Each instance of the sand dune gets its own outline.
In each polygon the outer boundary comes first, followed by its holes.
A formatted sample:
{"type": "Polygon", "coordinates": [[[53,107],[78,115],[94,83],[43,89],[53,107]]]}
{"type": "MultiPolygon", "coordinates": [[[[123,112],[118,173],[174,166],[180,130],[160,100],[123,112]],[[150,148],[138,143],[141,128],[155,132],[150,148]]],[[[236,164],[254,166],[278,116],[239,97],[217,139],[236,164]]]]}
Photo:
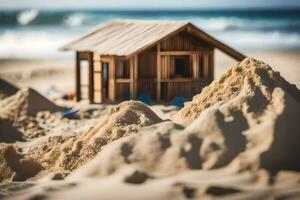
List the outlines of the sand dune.
{"type": "Polygon", "coordinates": [[[299,92],[296,87],[288,83],[268,66],[253,59],[248,59],[233,68],[218,80],[213,83],[191,102],[178,112],[175,121],[184,122],[191,120],[184,130],[178,131],[182,128],[173,122],[165,122],[142,129],[139,135],[134,135],[120,140],[103,150],[94,161],[94,171],[82,168],[82,172],[89,171],[93,176],[98,173],[107,175],[126,164],[133,164],[148,172],[158,173],[162,175],[168,175],[191,169],[208,169],[224,167],[230,164],[231,169],[236,171],[266,169],[273,173],[279,170],[299,170],[299,155],[294,152],[300,152],[299,133],[300,127],[297,121],[300,115],[299,92]],[[225,90],[228,95],[222,95],[221,89],[225,90]],[[210,105],[205,109],[201,110],[202,106],[206,105],[210,105]],[[215,92],[220,98],[213,98],[215,92]],[[229,94],[230,90],[234,90],[233,94],[229,94]]]}
{"type": "Polygon", "coordinates": [[[128,102],[124,102],[112,109],[105,119],[91,128],[81,135],[76,136],[61,144],[52,148],[50,152],[42,156],[41,161],[47,169],[55,170],[55,172],[68,173],[72,171],[88,161],[88,160],[92,158],[107,144],[122,137],[124,137],[138,132],[141,127],[148,126],[159,122],[162,120],[145,105],[139,102],[130,101],[128,102]]]}
{"type": "MultiPolygon", "coordinates": [[[[39,152],[35,149],[24,151],[21,146],[4,146],[1,151],[1,173],[6,175],[0,180],[37,180],[36,185],[24,184],[19,188],[30,188],[11,193],[8,189],[3,189],[2,193],[14,199],[83,199],[189,199],[193,198],[210,199],[281,199],[300,198],[300,154],[300,125],[298,121],[300,113],[300,91],[293,85],[289,83],[268,65],[254,59],[248,58],[234,66],[222,76],[206,88],[174,116],[172,120],[163,120],[144,104],[134,101],[124,102],[114,108],[102,119],[83,133],[66,136],[50,137],[39,145],[39,152]]],[[[6,188],[19,187],[8,184],[6,188]]]]}

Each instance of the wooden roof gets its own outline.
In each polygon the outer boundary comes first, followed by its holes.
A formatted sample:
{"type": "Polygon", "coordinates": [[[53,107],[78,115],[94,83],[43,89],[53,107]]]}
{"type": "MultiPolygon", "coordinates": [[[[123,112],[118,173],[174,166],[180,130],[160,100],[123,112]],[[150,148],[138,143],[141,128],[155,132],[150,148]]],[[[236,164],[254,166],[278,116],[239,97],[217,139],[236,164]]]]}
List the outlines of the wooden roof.
{"type": "Polygon", "coordinates": [[[161,40],[177,33],[183,30],[185,30],[198,37],[227,54],[238,60],[243,60],[245,56],[228,46],[222,43],[190,23],[182,21],[152,21],[130,20],[113,20],[101,25],[92,31],[67,44],[59,49],[67,51],[69,50],[82,51],[90,51],[100,55],[130,56],[135,54],[154,45],[161,40]]]}

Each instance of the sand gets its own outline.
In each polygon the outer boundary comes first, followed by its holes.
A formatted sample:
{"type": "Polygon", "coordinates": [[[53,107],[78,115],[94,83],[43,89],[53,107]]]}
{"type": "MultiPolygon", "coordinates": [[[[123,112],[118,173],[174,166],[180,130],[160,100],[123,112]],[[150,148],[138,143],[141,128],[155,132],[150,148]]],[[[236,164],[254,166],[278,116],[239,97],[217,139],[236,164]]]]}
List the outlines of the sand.
{"type": "Polygon", "coordinates": [[[26,87],[30,87],[43,94],[47,93],[49,89],[53,88],[58,90],[62,92],[67,92],[74,89],[74,82],[73,80],[75,76],[75,64],[73,60],[61,60],[57,59],[47,60],[30,60],[8,59],[4,60],[0,59],[0,78],[4,79],[16,85],[21,88],[26,87]],[[22,70],[19,70],[21,66],[22,70]]]}
{"type": "MultiPolygon", "coordinates": [[[[25,88],[20,90],[13,95],[7,97],[0,101],[0,108],[1,134],[6,135],[6,138],[12,142],[19,140],[25,137],[29,138],[36,137],[40,135],[44,132],[42,123],[39,124],[34,118],[36,114],[38,119],[45,117],[40,113],[38,116],[37,113],[44,111],[44,113],[55,112],[59,112],[65,110],[65,108],[56,105],[33,89],[29,88],[25,88]],[[24,133],[24,137],[20,137],[20,132],[24,133]],[[10,133],[10,136],[7,134],[10,133]]],[[[55,126],[55,122],[54,124],[52,120],[52,126],[55,126]]],[[[51,122],[51,119],[46,120],[51,122]]]]}
{"type": "Polygon", "coordinates": [[[16,92],[20,89],[11,83],[5,80],[1,79],[0,80],[0,100],[1,100],[16,93],[16,92]]]}
{"type": "Polygon", "coordinates": [[[0,119],[0,142],[3,143],[13,143],[17,141],[23,141],[25,140],[22,132],[20,131],[15,127],[7,120],[3,119],[0,119]]]}
{"type": "MultiPolygon", "coordinates": [[[[300,199],[300,155],[299,120],[300,110],[300,91],[272,69],[269,65],[249,57],[240,63],[236,64],[197,95],[178,112],[173,116],[174,110],[156,106],[153,110],[141,102],[128,101],[111,108],[100,117],[95,117],[93,121],[86,119],[78,120],[79,124],[89,121],[90,125],[85,131],[45,135],[24,143],[1,144],[1,180],[4,184],[0,192],[3,196],[14,199],[173,199],[300,199]]],[[[70,127],[79,128],[71,124],[72,120],[64,122],[70,127]]],[[[49,116],[56,115],[52,112],[49,116]]]]}
{"type": "Polygon", "coordinates": [[[145,105],[139,102],[130,101],[128,102],[124,102],[117,106],[111,109],[105,119],[96,124],[81,135],[72,138],[63,143],[56,146],[53,146],[49,153],[42,152],[40,160],[47,170],[55,171],[56,173],[67,174],[85,163],[96,155],[102,148],[102,147],[115,140],[138,132],[140,128],[160,122],[162,120],[145,105]]]}

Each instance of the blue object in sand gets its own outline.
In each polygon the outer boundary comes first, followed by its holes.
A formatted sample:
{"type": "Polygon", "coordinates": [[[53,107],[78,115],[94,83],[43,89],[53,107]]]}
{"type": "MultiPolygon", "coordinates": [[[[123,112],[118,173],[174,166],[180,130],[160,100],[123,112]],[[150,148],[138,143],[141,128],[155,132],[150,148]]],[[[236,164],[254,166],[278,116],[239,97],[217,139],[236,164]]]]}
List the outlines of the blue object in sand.
{"type": "Polygon", "coordinates": [[[123,100],[130,100],[130,92],[128,89],[125,93],[124,91],[123,98],[123,100]]]}
{"type": "Polygon", "coordinates": [[[72,118],[81,110],[77,109],[70,109],[72,110],[64,111],[62,114],[62,116],[68,118],[72,118]]]}
{"type": "Polygon", "coordinates": [[[172,105],[176,106],[181,108],[185,106],[184,105],[185,99],[183,97],[177,96],[179,97],[175,97],[171,102],[172,105]]]}
{"type": "Polygon", "coordinates": [[[141,94],[140,94],[138,98],[138,100],[146,104],[149,104],[151,102],[151,98],[150,95],[149,95],[145,92],[141,94]]]}

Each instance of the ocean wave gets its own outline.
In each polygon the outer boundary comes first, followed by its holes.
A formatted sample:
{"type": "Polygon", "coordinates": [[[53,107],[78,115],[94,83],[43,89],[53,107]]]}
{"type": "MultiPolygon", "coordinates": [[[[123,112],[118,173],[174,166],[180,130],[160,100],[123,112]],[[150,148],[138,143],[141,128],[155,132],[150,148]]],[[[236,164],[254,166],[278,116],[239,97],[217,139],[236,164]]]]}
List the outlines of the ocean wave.
{"type": "Polygon", "coordinates": [[[85,19],[86,19],[86,15],[85,15],[82,13],[75,13],[70,15],[64,18],[66,19],[63,20],[66,25],[69,26],[73,27],[82,25],[85,19]]]}
{"type": "Polygon", "coordinates": [[[70,38],[74,38],[74,35],[70,35],[53,33],[49,33],[41,31],[6,31],[0,34],[0,58],[17,58],[32,59],[39,58],[43,59],[56,58],[62,58],[67,56],[70,54],[58,51],[59,47],[67,42],[70,38]]]}
{"type": "Polygon", "coordinates": [[[34,9],[30,9],[32,10],[27,10],[23,11],[17,15],[17,20],[20,25],[26,25],[33,21],[35,19],[36,19],[39,14],[39,11],[34,9]]]}
{"type": "MultiPolygon", "coordinates": [[[[67,31],[66,30],[58,32],[56,31],[32,31],[28,30],[26,31],[7,31],[0,33],[0,58],[41,58],[45,59],[60,58],[64,58],[73,55],[73,52],[67,53],[58,51],[58,48],[70,40],[70,38],[75,38],[79,34],[71,30],[67,31]]],[[[287,50],[300,49],[300,34],[294,33],[268,32],[270,33],[258,32],[247,32],[237,31],[235,32],[221,32],[223,33],[216,32],[211,34],[216,37],[216,38],[233,47],[242,50],[272,50],[276,49],[283,50],[287,50]]]]}
{"type": "Polygon", "coordinates": [[[300,33],[287,33],[275,31],[273,32],[245,32],[237,31],[235,32],[213,34],[220,40],[230,45],[239,49],[254,50],[300,50],[300,33]]]}
{"type": "Polygon", "coordinates": [[[212,32],[216,31],[220,32],[235,31],[267,31],[271,32],[275,31],[286,32],[293,32],[300,33],[300,15],[294,12],[288,13],[273,13],[270,11],[266,13],[258,13],[248,16],[243,12],[227,12],[223,11],[217,12],[181,12],[177,11],[171,12],[156,11],[158,12],[118,11],[68,11],[60,10],[62,11],[28,10],[21,11],[4,11],[0,12],[0,30],[8,26],[16,28],[26,25],[39,27],[54,26],[79,27],[83,26],[87,27],[91,27],[102,22],[116,18],[145,19],[149,19],[184,20],[190,21],[207,31],[212,32]],[[272,14],[276,14],[274,17],[268,16],[272,14]]]}
{"type": "MultiPolygon", "coordinates": [[[[0,11],[0,30],[8,26],[13,27],[19,28],[17,27],[23,27],[24,25],[37,26],[35,27],[42,26],[77,26],[81,26],[86,20],[90,15],[87,13],[82,13],[70,11],[42,11],[31,9],[32,10],[14,11],[0,11]]],[[[95,22],[88,21],[91,25],[95,25],[95,22]]],[[[97,16],[93,19],[97,21],[97,16]]]]}
{"type": "Polygon", "coordinates": [[[191,19],[192,22],[199,27],[202,28],[207,31],[217,31],[221,32],[230,31],[262,31],[266,32],[267,31],[271,32],[276,31],[287,32],[291,31],[300,33],[300,21],[298,20],[283,20],[285,19],[277,20],[267,20],[263,19],[257,20],[240,18],[230,17],[226,18],[222,17],[218,17],[214,18],[199,18],[191,19]]]}
{"type": "Polygon", "coordinates": [[[246,26],[246,22],[245,21],[238,18],[230,18],[219,17],[215,18],[200,18],[192,19],[191,21],[196,25],[206,30],[211,31],[223,31],[227,30],[231,28],[241,28],[246,26]]]}

